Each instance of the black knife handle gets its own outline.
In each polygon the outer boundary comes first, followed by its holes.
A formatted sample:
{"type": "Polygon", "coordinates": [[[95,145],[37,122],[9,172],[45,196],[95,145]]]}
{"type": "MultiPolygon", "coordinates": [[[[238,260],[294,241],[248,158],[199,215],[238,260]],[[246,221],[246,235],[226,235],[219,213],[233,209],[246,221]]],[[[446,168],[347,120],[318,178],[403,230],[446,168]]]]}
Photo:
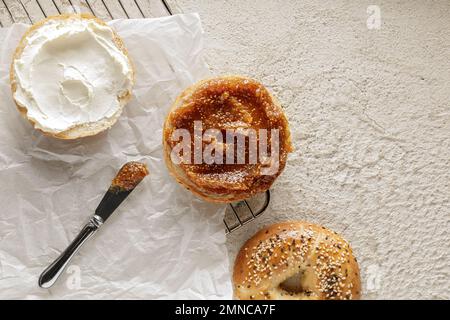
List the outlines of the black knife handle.
{"type": "Polygon", "coordinates": [[[84,243],[97,232],[98,228],[103,224],[103,220],[99,216],[94,215],[87,224],[86,224],[78,235],[58,258],[48,267],[43,271],[39,278],[39,286],[42,288],[49,288],[53,285],[69,263],[74,255],[75,255],[84,243]]]}

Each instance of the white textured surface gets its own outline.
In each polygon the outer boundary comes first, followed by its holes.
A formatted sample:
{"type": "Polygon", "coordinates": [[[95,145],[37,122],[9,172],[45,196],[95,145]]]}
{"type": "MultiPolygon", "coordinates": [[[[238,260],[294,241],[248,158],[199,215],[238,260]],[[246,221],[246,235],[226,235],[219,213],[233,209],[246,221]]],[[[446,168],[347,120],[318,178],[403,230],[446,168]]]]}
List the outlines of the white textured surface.
{"type": "Polygon", "coordinates": [[[186,12],[199,11],[208,39],[208,61],[215,74],[230,73],[244,74],[259,79],[281,99],[290,122],[296,150],[290,158],[285,172],[273,188],[273,199],[270,209],[255,222],[230,235],[228,241],[231,262],[242,243],[261,227],[271,222],[289,219],[302,219],[326,225],[345,236],[351,243],[360,262],[365,298],[445,298],[450,299],[450,202],[450,1],[375,1],[381,10],[382,28],[369,31],[366,25],[368,1],[267,1],[215,1],[171,0],[172,7],[186,12]]]}

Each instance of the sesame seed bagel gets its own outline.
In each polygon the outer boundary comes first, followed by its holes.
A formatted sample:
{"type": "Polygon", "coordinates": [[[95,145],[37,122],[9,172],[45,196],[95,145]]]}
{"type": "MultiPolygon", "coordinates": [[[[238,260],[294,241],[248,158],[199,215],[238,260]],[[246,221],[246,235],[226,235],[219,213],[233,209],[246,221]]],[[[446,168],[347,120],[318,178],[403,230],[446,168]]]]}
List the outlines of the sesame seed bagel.
{"type": "Polygon", "coordinates": [[[244,244],[237,256],[234,266],[233,282],[235,298],[245,300],[260,300],[264,299],[273,300],[332,300],[359,299],[361,288],[358,264],[347,241],[336,233],[322,226],[300,221],[293,221],[270,225],[257,233],[244,244]]]}

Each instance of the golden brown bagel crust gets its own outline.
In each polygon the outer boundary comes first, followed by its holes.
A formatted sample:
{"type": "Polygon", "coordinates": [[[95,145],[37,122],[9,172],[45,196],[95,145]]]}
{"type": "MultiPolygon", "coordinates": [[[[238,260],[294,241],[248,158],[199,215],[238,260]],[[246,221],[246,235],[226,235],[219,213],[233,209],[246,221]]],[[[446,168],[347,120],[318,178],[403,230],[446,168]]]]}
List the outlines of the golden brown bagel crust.
{"type": "Polygon", "coordinates": [[[268,299],[272,300],[291,299],[295,300],[308,299],[318,300],[329,299],[359,299],[361,290],[360,277],[358,264],[347,241],[336,233],[322,226],[300,221],[290,221],[271,225],[261,230],[245,243],[238,254],[235,261],[233,278],[234,294],[237,299],[268,299]],[[290,290],[285,288],[282,283],[286,280],[300,274],[301,290],[290,290]]]}
{"type": "Polygon", "coordinates": [[[279,103],[262,84],[252,79],[240,76],[223,76],[216,78],[203,80],[189,87],[178,96],[166,118],[163,131],[164,156],[170,173],[178,182],[198,196],[208,201],[226,203],[246,199],[257,193],[267,191],[285,167],[288,153],[292,151],[288,122],[279,103]],[[196,165],[176,164],[171,161],[170,156],[171,151],[175,144],[170,138],[174,130],[189,127],[194,120],[201,120],[204,125],[203,131],[210,128],[222,130],[226,130],[229,123],[245,123],[246,128],[259,129],[279,129],[280,135],[280,157],[278,171],[272,175],[259,175],[261,164],[229,165],[220,165],[208,166],[204,164],[196,165]],[[224,106],[229,107],[227,111],[224,106]]]}
{"type": "MultiPolygon", "coordinates": [[[[75,139],[95,135],[111,127],[117,120],[121,113],[123,108],[131,98],[133,92],[129,91],[124,95],[119,97],[120,107],[113,117],[92,123],[74,126],[67,130],[59,133],[47,132],[35,127],[35,122],[27,117],[27,108],[14,99],[14,101],[21,115],[25,117],[33,126],[36,129],[48,136],[52,136],[61,139],[75,139]]],[[[52,20],[88,19],[93,20],[99,24],[104,26],[108,26],[104,21],[88,13],[83,13],[79,14],[65,14],[50,16],[32,25],[22,37],[13,55],[13,58],[10,67],[10,81],[13,98],[17,87],[16,78],[14,70],[14,64],[15,60],[20,58],[27,43],[27,38],[35,32],[39,28],[52,20]]],[[[135,73],[133,64],[124,45],[123,41],[113,29],[113,40],[118,49],[127,57],[133,72],[132,76],[132,80],[134,84],[135,73]]]]}

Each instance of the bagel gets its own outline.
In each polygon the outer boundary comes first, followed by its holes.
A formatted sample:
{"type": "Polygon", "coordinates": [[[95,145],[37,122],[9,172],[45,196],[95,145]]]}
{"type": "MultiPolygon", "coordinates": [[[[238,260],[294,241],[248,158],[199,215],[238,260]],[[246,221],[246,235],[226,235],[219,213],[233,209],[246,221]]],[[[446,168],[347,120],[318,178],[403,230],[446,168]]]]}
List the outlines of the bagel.
{"type": "Polygon", "coordinates": [[[62,139],[74,139],[97,134],[109,128],[116,122],[124,107],[131,98],[134,81],[134,67],[122,40],[115,31],[104,22],[90,14],[63,14],[49,17],[32,25],[24,34],[13,55],[10,70],[10,80],[13,99],[21,115],[31,122],[34,128],[47,135],[62,139]]]}
{"type": "MultiPolygon", "coordinates": [[[[288,153],[292,151],[288,122],[279,103],[262,84],[252,79],[240,76],[225,76],[203,80],[189,87],[178,96],[167,116],[164,124],[163,133],[164,154],[167,166],[172,176],[182,185],[198,196],[208,201],[226,203],[246,199],[256,194],[267,190],[284,169],[288,153]],[[195,122],[202,124],[202,133],[212,130],[216,130],[220,136],[221,142],[215,137],[214,146],[221,150],[222,163],[194,163],[190,160],[194,158],[193,154],[195,147],[193,143],[188,156],[188,162],[174,163],[171,153],[179,142],[173,138],[173,134],[179,129],[187,130],[190,134],[195,136],[195,122]],[[246,139],[250,137],[249,131],[253,132],[257,140],[253,140],[258,147],[255,151],[260,152],[259,142],[263,140],[261,133],[265,128],[270,152],[273,152],[272,145],[276,138],[279,147],[279,152],[277,162],[264,163],[259,155],[258,161],[251,163],[249,155],[251,151],[249,141],[245,145],[245,162],[238,163],[237,158],[238,151],[233,154],[233,163],[229,163],[225,155],[228,150],[239,150],[237,146],[237,139],[230,143],[225,138],[229,132],[237,132],[246,139]],[[270,173],[264,171],[267,167],[274,163],[276,168],[270,173]],[[280,135],[272,140],[272,134],[275,130],[280,135]]],[[[201,143],[206,146],[205,140],[202,136],[201,143]]]]}
{"type": "Polygon", "coordinates": [[[274,224],[262,229],[244,244],[238,254],[234,264],[233,281],[234,295],[236,299],[251,300],[338,300],[359,299],[361,291],[360,275],[357,261],[347,241],[336,233],[322,226],[300,221],[293,221],[274,224]]]}

